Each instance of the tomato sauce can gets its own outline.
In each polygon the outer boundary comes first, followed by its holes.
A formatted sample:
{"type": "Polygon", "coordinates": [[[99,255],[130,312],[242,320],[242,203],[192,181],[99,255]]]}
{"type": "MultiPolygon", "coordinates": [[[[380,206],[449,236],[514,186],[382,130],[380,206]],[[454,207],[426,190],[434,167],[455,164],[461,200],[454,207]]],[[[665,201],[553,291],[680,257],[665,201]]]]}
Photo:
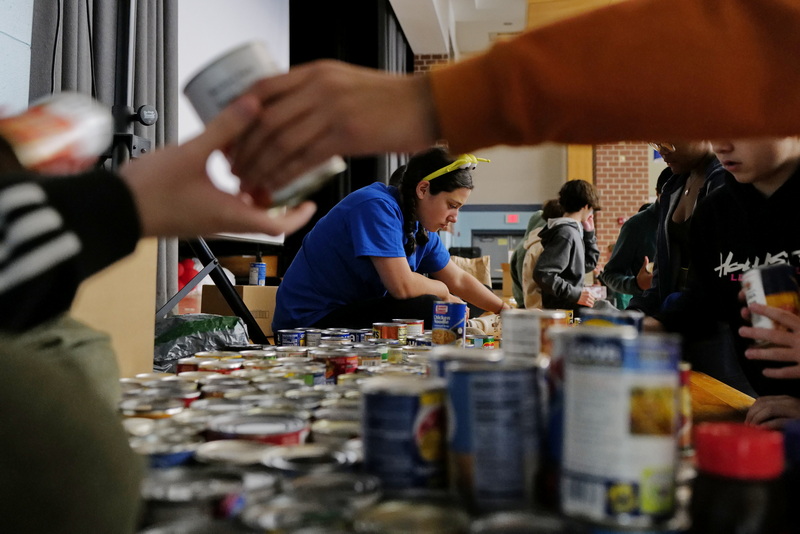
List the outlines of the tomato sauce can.
{"type": "Polygon", "coordinates": [[[379,477],[387,490],[432,489],[443,489],[447,487],[446,465],[445,414],[446,383],[440,379],[398,375],[369,378],[362,386],[362,418],[363,468],[365,472],[379,477]]]}
{"type": "Polygon", "coordinates": [[[534,489],[539,460],[539,451],[535,381],[536,363],[528,359],[518,359],[510,362],[492,363],[451,362],[446,366],[449,414],[449,467],[451,486],[472,511],[483,513],[504,510],[530,509],[534,503],[534,489]]]}
{"type": "Polygon", "coordinates": [[[433,304],[432,332],[431,336],[432,344],[437,345],[453,345],[461,347],[465,346],[465,341],[467,321],[467,305],[462,303],[453,303],[438,301],[433,304]]]}
{"type": "Polygon", "coordinates": [[[677,336],[664,334],[639,334],[630,326],[606,327],[580,326],[559,333],[559,348],[564,365],[563,400],[563,442],[560,479],[561,512],[570,517],[613,525],[649,527],[663,522],[673,516],[676,471],[678,456],[677,435],[678,419],[680,340],[677,336]]]}

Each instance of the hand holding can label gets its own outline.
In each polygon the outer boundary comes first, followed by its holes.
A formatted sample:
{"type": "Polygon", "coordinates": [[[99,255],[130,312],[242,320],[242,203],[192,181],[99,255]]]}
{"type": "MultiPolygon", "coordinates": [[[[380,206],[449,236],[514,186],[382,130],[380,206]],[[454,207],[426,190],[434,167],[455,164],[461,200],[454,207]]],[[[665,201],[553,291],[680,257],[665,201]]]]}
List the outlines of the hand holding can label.
{"type": "MultiPolygon", "coordinates": [[[[269,53],[264,43],[256,41],[244,44],[228,52],[215,60],[192,78],[185,86],[183,91],[203,122],[208,123],[223,109],[260,79],[275,75],[281,72],[269,53]]],[[[347,169],[346,165],[340,156],[334,156],[305,174],[297,178],[279,190],[272,192],[272,206],[292,206],[298,204],[310,194],[318,189],[331,178],[347,169]]]]}

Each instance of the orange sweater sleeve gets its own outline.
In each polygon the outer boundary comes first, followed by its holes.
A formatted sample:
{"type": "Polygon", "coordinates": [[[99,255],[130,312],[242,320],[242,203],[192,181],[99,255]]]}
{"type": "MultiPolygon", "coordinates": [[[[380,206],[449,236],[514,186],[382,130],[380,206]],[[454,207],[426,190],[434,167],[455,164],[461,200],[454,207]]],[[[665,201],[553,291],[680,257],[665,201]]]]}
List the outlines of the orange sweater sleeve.
{"type": "Polygon", "coordinates": [[[499,43],[482,55],[431,72],[430,79],[441,135],[456,153],[499,144],[519,145],[545,142],[592,143],[625,140],[665,140],[726,138],[762,135],[791,135],[800,132],[800,63],[794,55],[800,48],[800,1],[791,0],[630,0],[532,31],[510,41],[499,43]]]}

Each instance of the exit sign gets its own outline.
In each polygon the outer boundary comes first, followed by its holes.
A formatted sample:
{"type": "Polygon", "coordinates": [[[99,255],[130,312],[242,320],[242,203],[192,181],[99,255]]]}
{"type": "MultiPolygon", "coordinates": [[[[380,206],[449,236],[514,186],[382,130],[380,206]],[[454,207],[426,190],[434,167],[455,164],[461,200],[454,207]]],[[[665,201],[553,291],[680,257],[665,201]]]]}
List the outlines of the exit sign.
{"type": "Polygon", "coordinates": [[[515,224],[519,223],[519,215],[517,214],[506,214],[505,217],[505,223],[508,224],[515,224]]]}

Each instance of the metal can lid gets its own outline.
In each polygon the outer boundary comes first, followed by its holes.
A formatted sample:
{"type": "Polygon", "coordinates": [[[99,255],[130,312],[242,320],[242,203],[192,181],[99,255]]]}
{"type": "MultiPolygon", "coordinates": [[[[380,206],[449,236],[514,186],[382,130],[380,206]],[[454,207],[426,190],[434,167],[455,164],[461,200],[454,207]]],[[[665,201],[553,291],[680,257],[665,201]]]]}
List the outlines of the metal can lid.
{"type": "Polygon", "coordinates": [[[178,467],[159,469],[152,469],[147,472],[141,486],[142,497],[146,500],[172,502],[190,502],[210,500],[232,493],[240,493],[243,488],[243,477],[241,471],[227,470],[222,470],[215,468],[198,468],[194,465],[192,468],[178,467]]]}
{"type": "Polygon", "coordinates": [[[357,510],[363,509],[374,504],[381,498],[381,483],[379,478],[373,475],[357,473],[316,473],[318,474],[305,475],[288,481],[286,491],[303,501],[316,501],[340,503],[347,507],[357,510]]]}
{"type": "Polygon", "coordinates": [[[228,414],[211,419],[208,424],[210,430],[230,435],[245,436],[270,436],[302,431],[306,427],[306,423],[299,417],[292,415],[266,414],[228,414]]]}
{"type": "Polygon", "coordinates": [[[379,532],[387,534],[396,534],[412,532],[416,534],[467,534],[469,530],[469,517],[465,511],[453,505],[441,505],[415,501],[409,501],[389,500],[366,509],[357,515],[354,521],[355,531],[359,533],[368,533],[379,532]]]}
{"type": "Polygon", "coordinates": [[[425,392],[444,389],[446,384],[443,379],[403,375],[391,376],[385,376],[374,377],[364,381],[361,387],[362,394],[374,394],[417,395],[425,392]]]}
{"type": "Polygon", "coordinates": [[[313,443],[288,446],[279,446],[270,448],[262,457],[262,462],[265,466],[294,475],[338,471],[347,465],[347,455],[341,451],[328,446],[313,443]]]}
{"type": "Polygon", "coordinates": [[[472,522],[471,534],[558,534],[566,531],[568,525],[562,518],[552,515],[544,515],[521,511],[496,512],[472,522]]]}
{"type": "Polygon", "coordinates": [[[238,465],[242,466],[251,465],[260,465],[262,456],[272,445],[251,440],[235,439],[223,439],[207,442],[199,446],[195,452],[195,458],[202,463],[215,464],[238,465]]]}

